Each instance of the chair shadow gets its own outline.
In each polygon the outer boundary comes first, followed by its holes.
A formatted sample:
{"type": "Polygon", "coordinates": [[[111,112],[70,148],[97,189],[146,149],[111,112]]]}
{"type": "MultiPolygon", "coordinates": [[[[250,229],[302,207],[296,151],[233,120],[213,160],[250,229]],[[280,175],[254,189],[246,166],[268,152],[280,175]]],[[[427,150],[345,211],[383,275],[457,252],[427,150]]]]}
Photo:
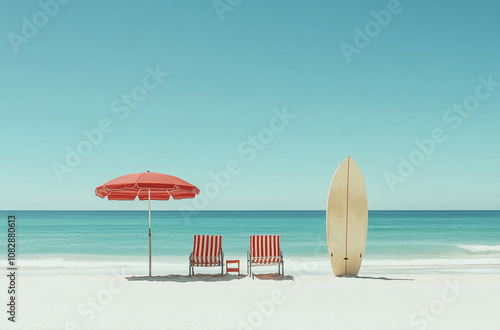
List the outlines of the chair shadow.
{"type": "Polygon", "coordinates": [[[179,275],[175,274],[176,275],[154,276],[135,276],[125,277],[129,281],[137,281],[160,282],[175,282],[179,283],[202,282],[224,282],[243,279],[247,277],[247,275],[231,275],[209,274],[200,274],[192,276],[183,275],[179,275]]]}
{"type": "Polygon", "coordinates": [[[265,280],[273,280],[278,281],[289,280],[293,281],[294,279],[294,277],[289,275],[285,276],[281,276],[281,275],[276,273],[264,274],[258,274],[252,273],[252,279],[265,280]]]}
{"type": "MultiPolygon", "coordinates": [[[[202,282],[225,282],[244,279],[250,276],[245,274],[237,275],[204,274],[200,274],[192,276],[182,275],[176,275],[154,276],[130,276],[125,278],[129,281],[137,281],[160,282],[175,282],[179,283],[202,282]]],[[[278,274],[252,274],[251,278],[261,280],[271,280],[278,281],[289,280],[293,281],[295,277],[291,276],[282,276],[278,274]]]]}

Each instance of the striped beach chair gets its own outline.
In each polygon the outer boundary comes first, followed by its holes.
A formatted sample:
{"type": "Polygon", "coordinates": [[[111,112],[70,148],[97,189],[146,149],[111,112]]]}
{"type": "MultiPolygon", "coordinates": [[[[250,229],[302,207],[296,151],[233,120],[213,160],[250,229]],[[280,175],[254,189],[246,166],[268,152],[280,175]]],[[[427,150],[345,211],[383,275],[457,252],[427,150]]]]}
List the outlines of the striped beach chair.
{"type": "Polygon", "coordinates": [[[189,257],[189,276],[194,275],[194,267],[208,267],[221,266],[221,274],[223,274],[223,265],[224,261],[222,248],[221,243],[221,236],[209,235],[194,235],[194,244],[193,251],[189,257]]]}
{"type": "Polygon", "coordinates": [[[284,275],[284,267],[283,254],[280,248],[280,239],[279,235],[252,235],[250,238],[250,248],[247,255],[247,271],[250,276],[252,273],[252,266],[259,266],[278,265],[278,274],[284,275]]]}

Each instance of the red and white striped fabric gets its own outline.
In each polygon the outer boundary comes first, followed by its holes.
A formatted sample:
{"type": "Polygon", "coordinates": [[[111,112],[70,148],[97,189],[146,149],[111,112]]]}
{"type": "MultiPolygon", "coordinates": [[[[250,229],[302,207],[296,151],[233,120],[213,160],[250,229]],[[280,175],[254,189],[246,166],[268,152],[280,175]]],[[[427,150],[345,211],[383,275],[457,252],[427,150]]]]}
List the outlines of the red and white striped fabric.
{"type": "Polygon", "coordinates": [[[280,240],[279,235],[251,235],[250,238],[250,243],[251,263],[262,264],[271,264],[280,262],[280,240]]]}
{"type": "Polygon", "coordinates": [[[222,260],[221,259],[222,251],[221,240],[221,236],[209,235],[194,235],[194,246],[192,254],[192,265],[200,267],[210,267],[218,265],[221,265],[222,260]]]}

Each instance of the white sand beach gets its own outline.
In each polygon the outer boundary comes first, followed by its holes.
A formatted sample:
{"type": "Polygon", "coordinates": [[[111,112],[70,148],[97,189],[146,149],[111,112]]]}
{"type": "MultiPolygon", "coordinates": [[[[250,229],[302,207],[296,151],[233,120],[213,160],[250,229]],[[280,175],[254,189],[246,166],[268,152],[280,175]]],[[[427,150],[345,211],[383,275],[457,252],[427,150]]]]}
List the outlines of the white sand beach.
{"type": "MultiPolygon", "coordinates": [[[[261,277],[201,275],[192,278],[182,275],[156,276],[152,278],[123,275],[33,275],[20,276],[17,280],[18,292],[16,310],[16,323],[8,322],[4,311],[1,323],[1,329],[234,329],[242,330],[259,329],[478,329],[500,329],[500,274],[377,275],[354,278],[338,278],[332,275],[288,276],[282,279],[273,275],[261,277]]],[[[1,286],[7,288],[7,277],[2,275],[1,286]]]]}

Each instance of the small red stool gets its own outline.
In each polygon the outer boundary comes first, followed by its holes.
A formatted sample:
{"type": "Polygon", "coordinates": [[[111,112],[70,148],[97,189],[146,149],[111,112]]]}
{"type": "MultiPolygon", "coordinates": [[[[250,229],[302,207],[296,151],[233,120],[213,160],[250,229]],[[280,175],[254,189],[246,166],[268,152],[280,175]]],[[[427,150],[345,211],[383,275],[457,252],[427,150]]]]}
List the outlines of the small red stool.
{"type": "Polygon", "coordinates": [[[228,272],[238,272],[238,277],[240,274],[240,260],[226,260],[226,274],[227,276],[228,272]],[[233,266],[234,267],[229,267],[229,264],[237,264],[237,267],[233,266]]]}

